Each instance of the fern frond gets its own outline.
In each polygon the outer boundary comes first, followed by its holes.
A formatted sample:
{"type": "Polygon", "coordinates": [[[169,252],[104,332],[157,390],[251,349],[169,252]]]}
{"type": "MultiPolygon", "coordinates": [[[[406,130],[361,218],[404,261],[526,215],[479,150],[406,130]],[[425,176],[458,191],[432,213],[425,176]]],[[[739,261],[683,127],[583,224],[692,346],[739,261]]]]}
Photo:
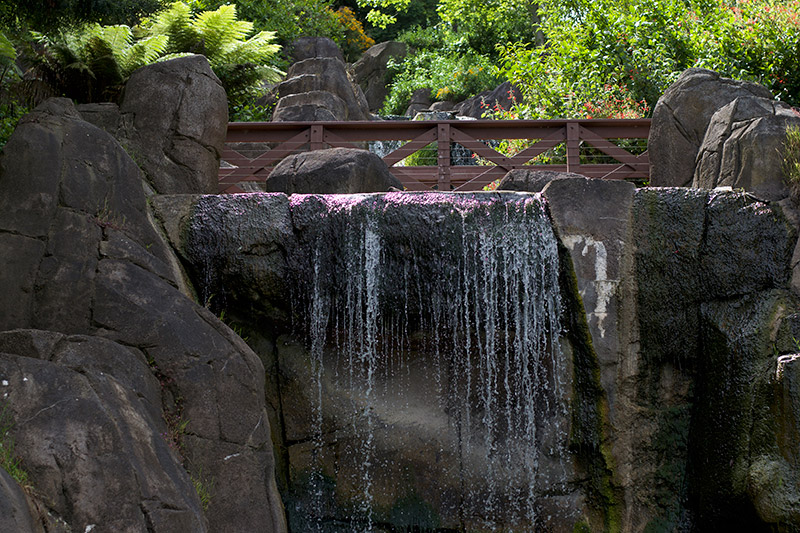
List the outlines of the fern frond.
{"type": "Polygon", "coordinates": [[[243,39],[253,30],[253,22],[236,20],[236,9],[234,5],[223,5],[218,10],[201,12],[192,22],[192,26],[203,41],[205,48],[204,52],[210,61],[217,56],[224,55],[225,51],[232,43],[243,39]]]}
{"type": "Polygon", "coordinates": [[[259,65],[263,65],[270,59],[280,50],[280,46],[271,42],[274,37],[274,32],[261,32],[245,41],[238,41],[231,43],[226,50],[222,59],[224,63],[253,63],[259,65]]]}
{"type": "Polygon", "coordinates": [[[149,30],[149,35],[166,35],[169,40],[167,51],[174,53],[184,52],[197,46],[199,38],[191,23],[191,12],[190,7],[182,2],[177,1],[164,11],[158,14],[149,30]]]}
{"type": "Polygon", "coordinates": [[[120,69],[123,76],[127,78],[131,74],[137,69],[148,64],[155,62],[159,57],[165,53],[169,38],[165,35],[157,35],[146,37],[136,42],[125,51],[119,58],[120,69]]]}
{"type": "Polygon", "coordinates": [[[114,57],[118,59],[124,55],[131,46],[133,42],[133,33],[130,27],[122,25],[109,26],[101,27],[97,33],[97,37],[104,41],[109,48],[114,57]]]}
{"type": "Polygon", "coordinates": [[[13,45],[9,39],[0,31],[0,64],[4,65],[13,63],[16,58],[16,51],[13,45]]]}

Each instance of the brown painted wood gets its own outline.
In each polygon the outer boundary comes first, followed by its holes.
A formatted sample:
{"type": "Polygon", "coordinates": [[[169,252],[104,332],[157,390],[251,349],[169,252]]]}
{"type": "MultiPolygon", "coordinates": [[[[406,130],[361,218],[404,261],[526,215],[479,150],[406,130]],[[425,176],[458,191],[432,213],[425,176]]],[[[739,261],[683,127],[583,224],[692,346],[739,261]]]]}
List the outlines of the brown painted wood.
{"type": "Polygon", "coordinates": [[[409,141],[383,158],[408,190],[477,190],[515,168],[534,168],[544,170],[569,171],[592,177],[611,179],[647,179],[649,175],[649,159],[647,153],[635,155],[614,144],[610,139],[646,139],[649,134],[651,119],[558,119],[554,120],[398,121],[307,122],[230,123],[222,159],[234,167],[219,168],[220,192],[238,192],[242,189],[235,186],[238,182],[264,180],[278,162],[286,156],[306,150],[339,146],[358,147],[369,141],[409,141]],[[490,164],[484,166],[454,166],[450,163],[450,142],[458,142],[490,164]],[[437,143],[437,166],[401,167],[396,165],[407,157],[434,142],[437,143]],[[516,155],[509,157],[489,147],[487,140],[529,139],[535,142],[516,155]],[[546,165],[529,165],[532,159],[562,144],[566,143],[566,164],[546,165]],[[610,163],[581,164],[581,147],[588,144],[617,161],[610,163]],[[278,145],[252,158],[237,151],[236,143],[273,143],[278,145]]]}

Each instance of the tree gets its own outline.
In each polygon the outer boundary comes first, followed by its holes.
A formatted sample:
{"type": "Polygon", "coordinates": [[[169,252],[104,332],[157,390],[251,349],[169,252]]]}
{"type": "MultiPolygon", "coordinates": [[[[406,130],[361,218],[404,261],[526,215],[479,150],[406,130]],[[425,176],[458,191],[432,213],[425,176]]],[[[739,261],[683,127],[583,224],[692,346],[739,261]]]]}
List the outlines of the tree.
{"type": "Polygon", "coordinates": [[[21,25],[47,33],[69,26],[76,26],[84,23],[121,24],[135,25],[144,17],[163,9],[167,0],[0,0],[0,26],[7,28],[14,28],[21,25]]]}

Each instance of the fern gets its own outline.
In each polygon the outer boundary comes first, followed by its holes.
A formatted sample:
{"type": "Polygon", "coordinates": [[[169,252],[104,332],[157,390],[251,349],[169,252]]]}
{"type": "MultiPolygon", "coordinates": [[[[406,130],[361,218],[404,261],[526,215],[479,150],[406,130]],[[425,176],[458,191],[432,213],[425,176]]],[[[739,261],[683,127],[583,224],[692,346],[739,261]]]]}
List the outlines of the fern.
{"type": "MultiPolygon", "coordinates": [[[[49,59],[45,69],[50,71],[48,78],[57,81],[61,92],[80,101],[95,101],[99,99],[112,99],[133,71],[147,64],[195,53],[205,55],[228,93],[230,106],[240,105],[259,93],[262,81],[278,82],[283,73],[268,64],[281,48],[272,42],[276,35],[272,32],[260,32],[248,38],[253,31],[253,23],[246,21],[238,20],[235,5],[224,5],[218,9],[193,14],[189,5],[178,0],[153,19],[136,28],[123,25],[102,26],[97,23],[63,33],[55,38],[40,37],[46,43],[49,59]]],[[[3,56],[3,41],[0,39],[0,60],[3,56]]]]}

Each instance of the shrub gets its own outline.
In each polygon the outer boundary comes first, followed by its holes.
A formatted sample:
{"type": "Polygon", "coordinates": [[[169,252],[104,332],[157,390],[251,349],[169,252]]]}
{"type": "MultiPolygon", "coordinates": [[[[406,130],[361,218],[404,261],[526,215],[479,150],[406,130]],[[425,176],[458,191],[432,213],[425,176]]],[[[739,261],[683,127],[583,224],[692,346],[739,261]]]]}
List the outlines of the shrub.
{"type": "Polygon", "coordinates": [[[450,100],[457,101],[495,87],[499,82],[492,64],[488,57],[472,51],[464,40],[459,38],[449,30],[440,27],[426,30],[417,29],[402,36],[409,46],[423,48],[408,56],[402,63],[390,63],[390,75],[392,79],[390,86],[390,92],[383,109],[383,114],[403,114],[414,91],[423,88],[431,89],[431,99],[438,101],[450,100]]]}

